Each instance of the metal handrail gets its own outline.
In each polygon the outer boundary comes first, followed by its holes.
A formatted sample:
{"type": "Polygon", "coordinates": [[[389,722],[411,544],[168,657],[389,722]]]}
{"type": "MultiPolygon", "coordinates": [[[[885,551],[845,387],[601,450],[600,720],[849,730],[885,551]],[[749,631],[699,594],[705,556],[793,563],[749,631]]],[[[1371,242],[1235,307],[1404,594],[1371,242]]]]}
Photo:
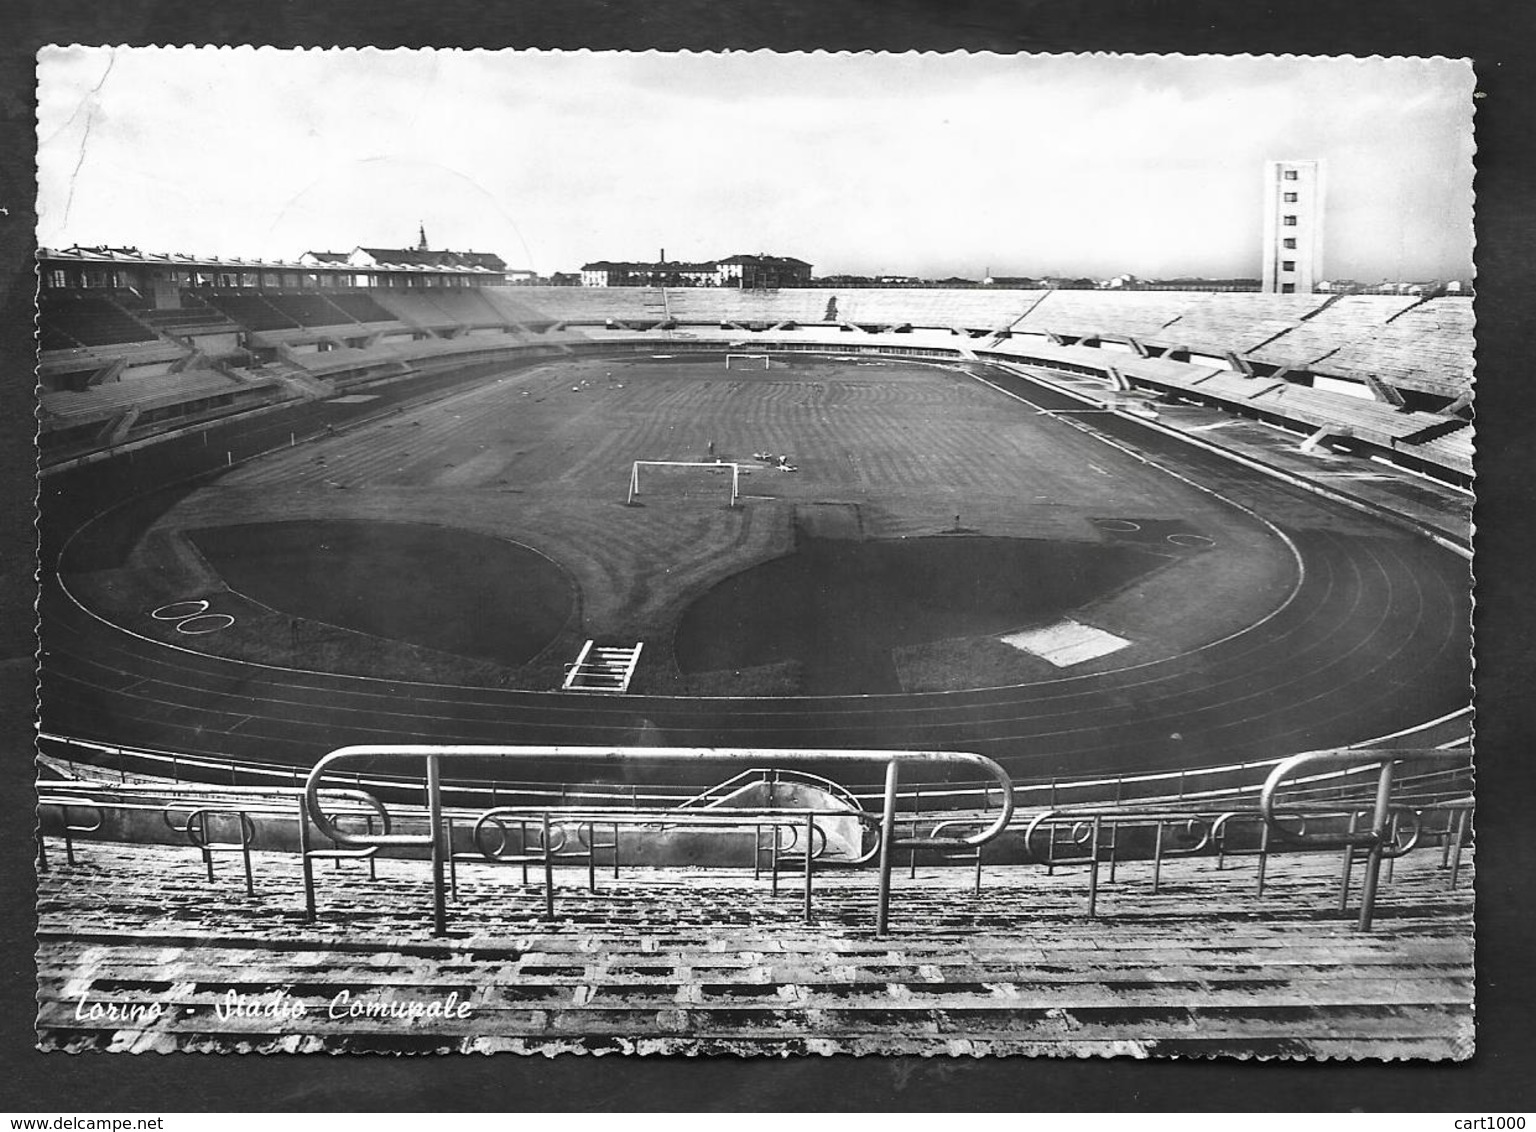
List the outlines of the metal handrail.
{"type": "MultiPolygon", "coordinates": [[[[1145,800],[1196,800],[1239,799],[1251,795],[1255,788],[1251,780],[1232,786],[1211,785],[1214,781],[1271,770],[1282,760],[1275,758],[1202,767],[1129,773],[1056,776],[1018,782],[1015,801],[1021,807],[1040,803],[1056,809],[1059,792],[1099,792],[1119,799],[1125,788],[1165,788],[1167,793],[1146,795],[1145,800]]],[[[262,774],[297,784],[301,768],[289,764],[240,761],[105,743],[43,731],[38,740],[116,757],[120,764],[125,756],[161,764],[176,779],[181,766],[214,769],[233,776],[237,767],[245,773],[262,774]]],[[[523,793],[531,796],[543,792],[565,796],[566,788],[538,780],[455,780],[455,794],[523,793]]],[[[1355,745],[1348,750],[1374,749],[1393,741],[1402,741],[1470,719],[1470,706],[1416,726],[1355,745]]],[[[625,794],[679,804],[696,795],[696,789],[651,788],[672,793],[636,794],[635,788],[605,787],[593,784],[580,789],[585,796],[602,798],[606,788],[616,800],[625,794]]],[[[985,796],[986,788],[968,781],[937,791],[929,786],[917,792],[925,799],[985,796]]],[[[402,783],[379,780],[366,783],[380,789],[399,788],[402,783]]],[[[225,787],[221,789],[256,790],[283,789],[275,787],[225,787]]],[[[1438,747],[1464,746],[1467,740],[1461,737],[1438,747]]],[[[854,801],[881,797],[860,792],[854,801]]]]}
{"type": "Polygon", "coordinates": [[[1022,840],[1024,849],[1030,858],[1050,865],[1090,864],[1092,858],[1058,858],[1053,855],[1054,840],[1043,856],[1033,845],[1035,834],[1044,825],[1069,825],[1073,832],[1070,843],[1082,845],[1090,840],[1092,823],[1096,820],[1109,822],[1111,826],[1133,828],[1150,826],[1159,830],[1171,825],[1185,825],[1192,837],[1198,827],[1203,829],[1197,845],[1165,850],[1162,856],[1191,856],[1203,852],[1211,841],[1213,825],[1217,819],[1200,811],[1161,808],[1141,810],[1131,807],[1093,807],[1042,811],[1027,824],[1022,840]]]}
{"type": "MultiPolygon", "coordinates": [[[[92,803],[40,796],[37,803],[38,810],[45,806],[55,807],[59,813],[66,852],[66,861],[72,868],[75,864],[72,833],[91,833],[99,831],[104,824],[105,816],[100,806],[92,803]],[[69,813],[70,809],[89,810],[94,816],[94,823],[87,825],[71,824],[69,813]]],[[[37,838],[39,871],[47,871],[48,866],[40,819],[37,828],[37,838]]]]}
{"type": "MultiPolygon", "coordinates": [[[[805,921],[811,923],[812,866],[827,848],[827,836],[816,824],[817,817],[849,818],[848,811],[810,808],[747,808],[711,809],[705,812],[619,810],[595,808],[554,810],[531,807],[498,807],[483,812],[472,827],[469,840],[474,852],[449,852],[450,890],[457,898],[457,861],[522,865],[526,885],[528,864],[542,864],[545,870],[544,903],[547,916],[554,917],[553,863],[562,859],[586,860],[588,867],[588,888],[595,892],[595,849],[612,849],[614,876],[619,877],[620,827],[753,830],[755,836],[754,877],[760,875],[763,829],[771,830],[772,892],[777,897],[780,862],[798,857],[803,861],[805,921]],[[594,832],[598,825],[613,829],[613,843],[600,846],[594,832]],[[494,848],[488,847],[482,835],[493,824],[499,832],[500,841],[494,848]],[[503,819],[516,823],[519,828],[518,847],[512,852],[510,833],[503,819]],[[803,832],[809,852],[795,852],[803,832]],[[781,839],[786,829],[792,836],[787,846],[781,839]],[[568,849],[574,831],[575,848],[568,849]],[[537,838],[530,846],[530,832],[537,838]]],[[[844,864],[866,863],[873,855],[873,848],[844,864]]]]}
{"type": "Polygon", "coordinates": [[[895,830],[899,780],[902,766],[968,766],[991,776],[1001,786],[999,812],[990,826],[943,845],[983,845],[1006,830],[1013,813],[1013,782],[1005,770],[991,759],[967,751],[826,750],[742,748],[511,746],[355,745],[333,750],[314,764],[304,788],[314,822],[326,836],[339,843],[360,847],[379,845],[430,847],[432,855],[435,932],[443,935],[447,929],[446,894],[442,880],[445,855],[442,817],[442,765],[445,760],[526,760],[555,758],[596,763],[675,762],[697,765],[751,761],[755,762],[869,765],[880,764],[885,766],[885,790],[879,837],[879,890],[876,932],[887,935],[893,850],[899,845],[895,830]],[[424,834],[354,834],[338,829],[319,808],[318,797],[324,777],[342,763],[366,759],[424,761],[430,830],[424,834]]]}
{"type": "MultiPolygon", "coordinates": [[[[202,855],[210,883],[214,880],[213,857],[214,852],[239,852],[243,859],[247,894],[254,895],[253,871],[250,850],[257,837],[257,826],[249,813],[244,809],[210,806],[193,810],[180,830],[202,855]],[[208,824],[210,817],[235,818],[239,841],[229,842],[210,840],[208,824]]],[[[170,823],[168,812],[163,815],[171,829],[177,829],[170,823]]]]}
{"type": "MultiPolygon", "coordinates": [[[[551,829],[561,829],[568,824],[578,828],[584,823],[608,825],[643,826],[660,830],[675,828],[716,828],[741,829],[753,826],[774,826],[788,829],[795,837],[782,849],[792,852],[798,844],[799,831],[805,817],[851,819],[867,829],[877,828],[878,818],[866,812],[808,807],[712,807],[684,810],[674,809],[664,810],[636,807],[543,807],[501,806],[484,811],[475,823],[472,841],[479,848],[479,837],[484,825],[505,817],[530,821],[549,815],[551,829]]],[[[877,845],[852,858],[840,859],[839,864],[861,864],[873,859],[877,845]]],[[[822,847],[817,856],[825,851],[825,837],[823,833],[822,847]]]]}
{"type": "Polygon", "coordinates": [[[731,789],[759,781],[771,787],[781,780],[817,787],[855,810],[862,811],[863,805],[857,796],[837,782],[811,772],[775,767],[760,767],[745,770],[677,804],[676,809],[715,809],[731,789]]]}
{"type": "MultiPolygon", "coordinates": [[[[1267,827],[1273,835],[1290,843],[1344,849],[1346,868],[1360,850],[1366,854],[1358,927],[1363,932],[1371,929],[1382,862],[1409,853],[1418,843],[1422,826],[1417,811],[1392,804],[1398,768],[1412,762],[1453,769],[1470,766],[1470,751],[1379,749],[1307,753],[1282,760],[1269,775],[1260,793],[1259,808],[1267,827]],[[1287,822],[1287,816],[1277,809],[1278,794],[1288,782],[1308,780],[1303,776],[1378,767],[1374,804],[1369,810],[1369,824],[1363,831],[1352,818],[1349,833],[1312,834],[1287,822]],[[1413,828],[1406,841],[1400,840],[1400,823],[1406,816],[1413,828]]],[[[1347,900],[1348,871],[1341,900],[1347,900]]]]}

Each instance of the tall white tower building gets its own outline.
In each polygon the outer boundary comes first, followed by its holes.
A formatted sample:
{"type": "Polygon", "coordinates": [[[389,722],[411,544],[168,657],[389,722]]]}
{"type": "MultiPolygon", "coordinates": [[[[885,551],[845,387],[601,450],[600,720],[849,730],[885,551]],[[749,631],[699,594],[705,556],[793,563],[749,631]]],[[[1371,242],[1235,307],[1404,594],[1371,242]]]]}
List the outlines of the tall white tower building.
{"type": "Polygon", "coordinates": [[[1324,168],[1321,160],[1274,160],[1265,162],[1264,181],[1264,211],[1261,290],[1267,293],[1310,293],[1321,275],[1324,219],[1324,168]]]}

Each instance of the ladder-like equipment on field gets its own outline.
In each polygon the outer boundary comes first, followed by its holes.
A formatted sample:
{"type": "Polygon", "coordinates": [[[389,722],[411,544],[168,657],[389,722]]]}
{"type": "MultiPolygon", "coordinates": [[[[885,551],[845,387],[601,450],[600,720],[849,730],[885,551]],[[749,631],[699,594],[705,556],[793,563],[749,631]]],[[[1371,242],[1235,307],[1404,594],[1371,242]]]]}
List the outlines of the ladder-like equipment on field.
{"type": "Polygon", "coordinates": [[[567,668],[562,690],[579,690],[621,694],[626,692],[633,677],[643,645],[643,641],[631,647],[596,647],[594,641],[588,639],[584,644],[576,660],[567,668]]]}

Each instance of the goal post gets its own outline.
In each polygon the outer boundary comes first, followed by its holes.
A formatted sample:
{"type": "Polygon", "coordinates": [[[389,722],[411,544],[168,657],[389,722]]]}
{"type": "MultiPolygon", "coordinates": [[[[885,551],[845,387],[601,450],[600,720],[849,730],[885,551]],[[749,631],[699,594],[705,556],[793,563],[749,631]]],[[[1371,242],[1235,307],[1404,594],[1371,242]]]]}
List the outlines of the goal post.
{"type": "Polygon", "coordinates": [[[727,353],[725,357],[725,364],[727,369],[738,368],[760,368],[764,370],[771,369],[771,355],[764,353],[727,353]],[[752,364],[761,361],[761,366],[752,364]]]}
{"type": "Polygon", "coordinates": [[[688,461],[638,460],[633,462],[626,505],[633,505],[637,497],[641,495],[641,467],[662,468],[696,468],[709,469],[715,472],[729,470],[731,480],[729,506],[734,507],[738,504],[739,490],[740,466],[734,462],[722,461],[694,462],[688,461]]]}

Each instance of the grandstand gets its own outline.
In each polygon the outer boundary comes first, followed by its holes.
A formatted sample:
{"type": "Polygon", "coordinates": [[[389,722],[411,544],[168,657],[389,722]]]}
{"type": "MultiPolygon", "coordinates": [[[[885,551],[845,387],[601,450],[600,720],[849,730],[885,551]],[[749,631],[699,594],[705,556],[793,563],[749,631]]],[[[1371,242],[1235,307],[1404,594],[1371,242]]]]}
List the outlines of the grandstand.
{"type": "MultiPolygon", "coordinates": [[[[39,1028],[45,1048],[173,1051],[237,1041],[272,1050],[518,1051],[999,1053],[1464,1058],[1472,1046],[1468,807],[1455,778],[1466,752],[1397,752],[1395,789],[1416,807],[1411,835],[1375,812],[1376,834],[1353,833],[1376,776],[1276,801],[1286,782],[1320,767],[1371,769],[1378,753],[1323,754],[1272,768],[1263,796],[1200,789],[1215,779],[1179,781],[1193,793],[1102,807],[1046,802],[1044,785],[1012,784],[1021,809],[995,816],[971,786],[929,795],[942,809],[923,814],[920,791],[887,787],[884,826],[865,826],[880,858],[877,891],[829,849],[835,824],[863,811],[863,799],[785,770],[748,772],[694,798],[678,792],[637,805],[618,791],[555,807],[547,794],[507,795],[481,818],[461,805],[442,810],[446,824],[357,788],[332,792],[320,841],[309,826],[325,775],[318,767],[305,792],[83,782],[62,765],[42,789],[39,1028]],[[417,1011],[362,1010],[336,1025],[338,997],[417,1011]],[[405,842],[431,846],[433,865],[407,854],[405,842]],[[82,929],[93,939],[88,958],[71,946],[82,929]],[[368,948],[388,941],[389,971],[368,948]],[[1289,840],[1301,809],[1310,831],[1289,840]],[[130,1010],[160,1004],[147,1022],[130,1010]],[[500,839],[478,836],[491,819],[500,839]]],[[[1092,783],[1056,782],[1050,795],[1092,794],[1092,783]]],[[[1128,791],[1168,789],[1165,779],[1120,782],[1128,791]]],[[[773,763],[792,753],[741,752],[773,763]]]]}
{"type": "Polygon", "coordinates": [[[44,596],[39,1033],[51,1049],[445,1049],[1468,1056],[1471,1049],[1471,813],[1466,685],[1473,319],[1468,298],[1034,290],[245,286],[226,278],[168,288],[44,287],[39,308],[44,560],[58,566],[44,596]],[[991,640],[958,686],[928,676],[977,643],[955,637],[906,645],[892,671],[921,691],[806,694],[783,662],[735,674],[683,672],[671,634],[696,595],[817,540],[944,542],[978,558],[982,533],[1092,547],[1157,538],[1158,570],[1096,608],[1179,641],[1072,668],[991,640]],[[438,532],[432,568],[400,567],[416,586],[461,561],[449,535],[460,524],[549,556],[581,598],[526,671],[478,677],[452,658],[243,599],[180,533],[229,523],[321,518],[419,523],[438,532]],[[355,742],[469,746],[548,743],[535,774],[468,766],[455,776],[364,761],[328,780],[311,769],[319,752],[355,742]],[[716,491],[625,509],[622,478],[635,459],[738,462],[751,473],[733,506],[716,491]],[[580,640],[627,646],[661,628],[632,695],[554,691],[580,640]],[[475,1025],[325,1022],[325,1005],[343,988],[422,1004],[472,993],[475,1025]],[[218,1015],[224,988],[305,1002],[314,1025],[218,1015]],[[188,1014],[138,1025],[74,1016],[80,995],[99,1002],[179,1001],[188,1014]],[[694,754],[736,749],[729,766],[679,772],[658,753],[668,738],[694,754]],[[872,778],[830,775],[850,747],[871,751],[872,778]],[[397,667],[375,680],[343,666],[363,647],[397,667]],[[594,774],[575,749],[596,743],[624,770],[594,774]],[[1225,562],[1242,582],[1181,592],[1225,562]],[[764,355],[766,369],[724,369],[730,352],[764,355]],[[228,618],[227,640],[185,621],[228,618]],[[942,774],[919,755],[964,755],[942,774]]]}

